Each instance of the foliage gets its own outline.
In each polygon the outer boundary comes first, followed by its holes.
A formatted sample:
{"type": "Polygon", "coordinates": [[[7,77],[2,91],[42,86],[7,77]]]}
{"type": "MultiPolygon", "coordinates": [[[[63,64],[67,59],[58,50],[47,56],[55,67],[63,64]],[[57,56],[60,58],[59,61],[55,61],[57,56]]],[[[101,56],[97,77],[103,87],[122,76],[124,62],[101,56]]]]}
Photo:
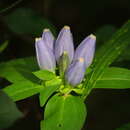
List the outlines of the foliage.
{"type": "Polygon", "coordinates": [[[4,20],[6,24],[7,24],[11,31],[15,32],[13,33],[22,34],[30,34],[34,36],[39,36],[42,32],[44,28],[50,28],[51,31],[55,34],[56,34],[55,29],[55,27],[46,19],[42,17],[32,10],[27,8],[18,8],[18,9],[6,16],[5,16],[4,20]],[[19,24],[17,24],[17,19],[19,22],[19,24]]]}
{"type": "MultiPolygon", "coordinates": [[[[90,72],[86,74],[86,78],[83,83],[78,86],[75,89],[68,85],[64,86],[62,79],[54,73],[46,70],[39,70],[36,61],[34,57],[23,58],[1,63],[0,66],[1,70],[0,71],[0,76],[8,80],[12,84],[2,89],[14,102],[15,102],[37,94],[39,95],[40,105],[41,107],[45,106],[44,116],[44,120],[41,121],[41,130],[53,130],[51,129],[60,130],[73,130],[71,129],[79,130],[81,129],[85,120],[87,114],[87,110],[84,101],[93,89],[103,88],[104,89],[125,89],[130,88],[130,70],[128,69],[116,67],[110,67],[111,63],[123,52],[124,52],[130,42],[130,21],[129,21],[120,29],[100,47],[96,53],[95,60],[93,64],[90,68],[90,72]]],[[[9,16],[5,18],[6,21],[11,30],[18,33],[25,33],[29,34],[30,33],[35,32],[34,35],[40,33],[33,30],[38,30],[47,26],[46,21],[39,20],[35,16],[32,11],[28,10],[19,9],[9,16]],[[23,20],[26,16],[28,21],[33,18],[37,20],[31,25],[28,22],[23,27],[23,20]],[[15,24],[13,18],[17,18],[18,16],[22,16],[19,25],[15,24]],[[40,25],[37,21],[41,21],[40,25]],[[31,30],[27,28],[32,28],[31,32],[29,31],[31,30]],[[26,13],[26,15],[21,15],[26,13]],[[27,30],[23,30],[26,28],[27,30]],[[23,29],[22,31],[21,26],[23,29]]],[[[16,113],[19,113],[15,107],[16,113]]],[[[18,118],[16,116],[14,119],[18,118]]]]}
{"type": "Polygon", "coordinates": [[[18,110],[15,104],[4,92],[0,90],[0,128],[6,128],[12,125],[12,123],[14,123],[17,119],[22,117],[22,113],[18,110]]]}
{"type": "Polygon", "coordinates": [[[8,45],[8,41],[5,41],[0,47],[0,53],[1,53],[6,49],[8,45]]]}
{"type": "Polygon", "coordinates": [[[130,123],[126,124],[121,127],[116,129],[117,130],[129,130],[130,128],[130,123]]]}
{"type": "MultiPolygon", "coordinates": [[[[84,91],[83,97],[85,97],[89,94],[92,89],[93,88],[95,87],[97,80],[101,79],[100,78],[103,74],[106,68],[121,54],[127,47],[129,43],[130,39],[129,34],[130,36],[130,25],[129,27],[130,22],[128,21],[122,28],[113,35],[111,39],[106,42],[108,43],[106,43],[98,50],[96,54],[95,61],[93,69],[93,71],[86,81],[84,85],[85,86],[87,86],[85,90],[84,91]],[[101,57],[103,58],[100,58],[101,57]]],[[[104,87],[105,89],[105,84],[104,87]]]]}

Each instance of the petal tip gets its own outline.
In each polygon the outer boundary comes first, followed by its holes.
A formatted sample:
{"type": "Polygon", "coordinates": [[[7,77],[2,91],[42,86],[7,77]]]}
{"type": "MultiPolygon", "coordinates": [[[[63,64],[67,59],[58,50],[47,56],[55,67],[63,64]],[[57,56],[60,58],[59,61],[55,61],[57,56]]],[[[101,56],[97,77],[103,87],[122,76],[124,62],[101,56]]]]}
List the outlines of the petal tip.
{"type": "Polygon", "coordinates": [[[39,37],[35,38],[35,40],[36,42],[42,39],[40,38],[42,37],[39,37]]]}
{"type": "Polygon", "coordinates": [[[92,39],[96,39],[96,36],[92,34],[90,34],[90,36],[92,39]]]}
{"type": "Polygon", "coordinates": [[[84,63],[84,58],[79,58],[78,61],[82,63],[83,61],[84,63]]]}
{"type": "Polygon", "coordinates": [[[67,24],[66,26],[65,24],[64,29],[70,30],[70,28],[67,24]]]}
{"type": "Polygon", "coordinates": [[[51,30],[47,28],[46,28],[42,31],[45,32],[49,32],[51,30]]]}

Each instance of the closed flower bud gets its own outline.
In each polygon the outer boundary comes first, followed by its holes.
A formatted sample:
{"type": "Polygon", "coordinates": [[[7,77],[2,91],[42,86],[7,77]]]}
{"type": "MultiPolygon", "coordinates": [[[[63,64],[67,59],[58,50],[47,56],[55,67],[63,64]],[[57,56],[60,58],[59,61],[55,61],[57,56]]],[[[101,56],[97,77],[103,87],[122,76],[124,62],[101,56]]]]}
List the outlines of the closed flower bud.
{"type": "Polygon", "coordinates": [[[42,38],[50,49],[53,50],[54,44],[54,37],[50,30],[48,29],[44,29],[43,31],[42,38]]]}
{"type": "Polygon", "coordinates": [[[82,41],[80,45],[78,47],[75,52],[74,59],[73,58],[74,61],[80,58],[80,57],[84,58],[85,62],[84,60],[85,64],[85,68],[89,67],[91,65],[94,55],[95,49],[96,37],[95,36],[91,34],[92,35],[90,35],[82,41]]]}
{"type": "Polygon", "coordinates": [[[69,27],[67,26],[65,26],[60,32],[57,39],[55,43],[55,51],[54,49],[56,59],[59,64],[60,57],[62,56],[63,52],[66,52],[68,54],[69,60],[69,62],[70,64],[73,58],[74,52],[73,40],[71,32],[69,27]]]}
{"type": "Polygon", "coordinates": [[[59,65],[59,72],[61,77],[63,78],[64,76],[64,74],[67,68],[68,68],[69,62],[69,58],[67,53],[65,52],[64,51],[61,57],[60,56],[59,65]]]}
{"type": "Polygon", "coordinates": [[[54,71],[56,65],[55,60],[55,59],[54,55],[52,51],[47,45],[45,41],[41,38],[36,38],[35,49],[36,47],[36,55],[39,67],[41,68],[39,69],[44,69],[52,71],[54,71]]]}
{"type": "Polygon", "coordinates": [[[82,58],[80,58],[78,59],[71,64],[68,69],[65,75],[65,78],[67,82],[73,86],[75,86],[79,84],[80,84],[83,79],[85,74],[85,69],[86,71],[84,64],[84,59],[82,58]]]}

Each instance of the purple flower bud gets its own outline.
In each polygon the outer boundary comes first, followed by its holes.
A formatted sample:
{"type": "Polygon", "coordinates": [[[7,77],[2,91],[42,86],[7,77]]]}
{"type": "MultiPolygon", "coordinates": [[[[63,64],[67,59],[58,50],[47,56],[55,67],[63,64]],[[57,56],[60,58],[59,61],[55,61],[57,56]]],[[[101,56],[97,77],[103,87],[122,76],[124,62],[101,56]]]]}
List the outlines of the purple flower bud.
{"type": "Polygon", "coordinates": [[[70,64],[73,58],[74,52],[73,40],[72,35],[70,29],[71,28],[67,26],[63,26],[65,27],[61,30],[55,43],[55,51],[54,49],[55,53],[55,56],[58,63],[59,63],[60,57],[62,56],[63,52],[67,52],[69,58],[69,62],[70,64]]]}
{"type": "Polygon", "coordinates": [[[91,34],[92,35],[90,35],[81,42],[81,43],[78,47],[75,52],[74,59],[73,58],[74,61],[80,58],[84,58],[85,62],[84,60],[85,64],[85,68],[89,67],[91,65],[94,55],[95,49],[96,37],[95,36],[91,34]]]}
{"type": "Polygon", "coordinates": [[[53,53],[51,49],[47,46],[45,41],[41,38],[36,38],[35,49],[36,47],[36,55],[39,67],[41,68],[39,69],[44,69],[52,71],[54,71],[56,65],[55,60],[54,54],[53,53]]]}
{"type": "Polygon", "coordinates": [[[70,84],[73,86],[75,86],[79,84],[80,84],[84,77],[85,72],[86,70],[84,64],[85,66],[84,61],[84,59],[82,58],[80,58],[75,61],[73,61],[73,62],[69,67],[65,75],[65,78],[68,82],[70,84]]]}
{"type": "Polygon", "coordinates": [[[53,50],[54,44],[54,37],[50,30],[48,29],[44,29],[43,31],[42,38],[50,49],[53,50]]]}

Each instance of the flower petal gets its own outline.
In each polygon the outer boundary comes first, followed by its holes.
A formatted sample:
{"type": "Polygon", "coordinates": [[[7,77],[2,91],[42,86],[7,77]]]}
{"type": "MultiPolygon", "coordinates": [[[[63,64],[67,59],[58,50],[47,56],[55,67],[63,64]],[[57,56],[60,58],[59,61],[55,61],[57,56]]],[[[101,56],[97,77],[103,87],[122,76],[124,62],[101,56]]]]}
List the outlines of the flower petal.
{"type": "Polygon", "coordinates": [[[96,37],[95,36],[91,34],[92,35],[90,35],[82,41],[80,45],[78,47],[75,52],[74,59],[73,58],[74,61],[82,57],[83,59],[84,57],[85,62],[85,66],[86,68],[90,66],[92,62],[94,56],[95,50],[96,37]]]}
{"type": "Polygon", "coordinates": [[[35,47],[36,49],[36,53],[38,64],[40,68],[40,69],[44,69],[52,71],[54,71],[56,65],[55,60],[54,54],[53,53],[51,49],[47,47],[49,46],[46,45],[46,43],[43,39],[39,38],[41,39],[36,39],[35,47]]]}
{"type": "Polygon", "coordinates": [[[57,39],[55,43],[55,51],[54,49],[55,53],[55,56],[58,63],[59,63],[60,57],[62,56],[63,52],[67,52],[69,58],[70,64],[73,58],[74,52],[74,48],[72,35],[70,29],[70,27],[66,26],[65,26],[60,32],[57,39]]]}
{"type": "Polygon", "coordinates": [[[48,29],[44,29],[43,31],[42,38],[50,49],[53,50],[54,46],[54,37],[50,30],[48,29]]]}

